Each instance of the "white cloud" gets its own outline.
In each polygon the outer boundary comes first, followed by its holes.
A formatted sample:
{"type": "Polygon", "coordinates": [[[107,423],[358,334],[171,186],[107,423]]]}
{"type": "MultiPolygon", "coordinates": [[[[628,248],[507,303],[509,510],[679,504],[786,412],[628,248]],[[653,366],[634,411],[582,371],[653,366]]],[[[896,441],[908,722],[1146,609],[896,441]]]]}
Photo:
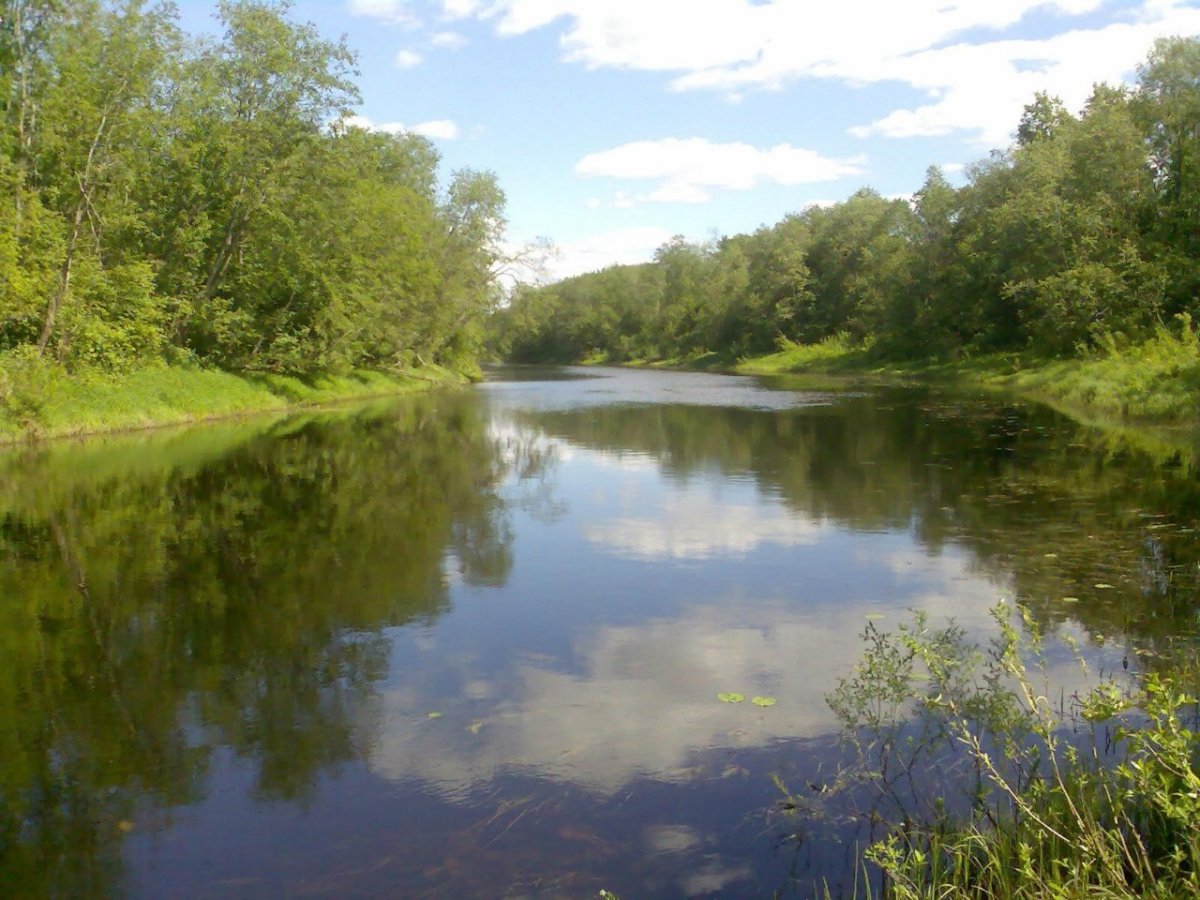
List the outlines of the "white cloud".
{"type": "Polygon", "coordinates": [[[799,3],[794,0],[707,0],[701,16],[692,0],[605,0],[498,0],[485,7],[477,2],[452,4],[494,21],[500,34],[522,34],[565,19],[560,40],[564,58],[586,66],[676,73],[672,86],[679,90],[711,89],[735,95],[753,89],[777,89],[798,78],[819,78],[860,85],[897,82],[921,91],[929,103],[899,110],[858,127],[855,134],[895,137],[941,135],[967,130],[990,142],[1005,142],[1022,110],[1037,89],[1061,95],[1069,106],[1079,106],[1096,80],[1119,81],[1128,77],[1157,36],[1200,33],[1200,11],[1192,0],[1144,0],[1115,4],[1097,0],[914,0],[905,3],[853,0],[824,4],[799,3]],[[1003,35],[1033,11],[1057,15],[1063,26],[1059,34],[1036,40],[1008,40],[1003,35]],[[1072,31],[1073,16],[1103,14],[1107,24],[1072,31]]]}
{"type": "Polygon", "coordinates": [[[394,63],[399,69],[410,69],[419,66],[423,60],[422,56],[418,53],[414,51],[406,49],[401,49],[395,54],[394,63]]]}
{"type": "Polygon", "coordinates": [[[407,27],[414,27],[419,24],[417,19],[409,7],[407,0],[349,0],[346,7],[351,15],[377,19],[387,22],[407,27]]]}
{"type": "Polygon", "coordinates": [[[454,121],[446,119],[428,121],[412,126],[411,131],[431,139],[448,140],[456,140],[460,135],[460,129],[454,121]]]}
{"type": "Polygon", "coordinates": [[[594,235],[589,237],[561,243],[557,245],[555,258],[547,261],[546,269],[549,280],[555,280],[602,269],[615,264],[631,264],[649,261],[657,249],[672,238],[673,234],[668,230],[658,227],[645,226],[621,229],[594,235]]]}
{"type": "Polygon", "coordinates": [[[442,10],[446,18],[453,19],[460,19],[476,15],[485,14],[486,4],[481,0],[442,0],[442,10]]]}
{"type": "Polygon", "coordinates": [[[457,32],[451,31],[441,31],[430,36],[430,44],[436,48],[454,50],[459,49],[467,45],[468,41],[466,37],[457,32]]]}
{"type": "Polygon", "coordinates": [[[714,143],[701,138],[684,139],[670,138],[665,140],[632,142],[612,149],[587,155],[576,164],[575,173],[582,176],[658,181],[658,187],[646,194],[618,193],[615,203],[620,208],[649,202],[664,203],[703,203],[711,200],[711,190],[748,190],[763,182],[792,185],[833,180],[864,171],[862,158],[831,159],[807,149],[780,144],[768,149],[760,149],[744,143],[714,143]]]}
{"type": "Polygon", "coordinates": [[[365,130],[394,135],[408,133],[420,135],[431,139],[450,140],[458,139],[460,133],[459,126],[451,120],[433,120],[410,126],[400,122],[377,123],[367,117],[359,115],[352,115],[343,120],[345,126],[360,128],[365,130]]]}

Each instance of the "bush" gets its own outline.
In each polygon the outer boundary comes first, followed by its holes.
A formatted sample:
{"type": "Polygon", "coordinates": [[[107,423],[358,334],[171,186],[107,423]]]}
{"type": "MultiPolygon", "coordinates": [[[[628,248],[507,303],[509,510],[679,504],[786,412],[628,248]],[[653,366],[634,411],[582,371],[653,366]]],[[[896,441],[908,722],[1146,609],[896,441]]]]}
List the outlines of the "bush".
{"type": "Polygon", "coordinates": [[[1183,686],[1191,669],[1180,665],[1167,674],[1143,673],[1121,683],[1111,676],[1098,680],[1086,694],[1053,701],[1039,629],[1025,616],[1023,634],[1003,604],[992,611],[1001,631],[987,647],[974,645],[953,625],[935,630],[922,614],[892,635],[867,625],[865,657],[827,700],[841,721],[856,762],[839,779],[839,788],[868,788],[877,797],[871,815],[884,834],[866,850],[864,864],[881,869],[885,896],[897,898],[1200,897],[1200,738],[1196,731],[1197,701],[1183,686]]]}
{"type": "Polygon", "coordinates": [[[0,353],[0,406],[8,418],[21,427],[27,429],[38,424],[45,406],[50,397],[56,383],[65,378],[66,374],[62,367],[38,354],[36,347],[26,344],[4,352],[0,353]]]}

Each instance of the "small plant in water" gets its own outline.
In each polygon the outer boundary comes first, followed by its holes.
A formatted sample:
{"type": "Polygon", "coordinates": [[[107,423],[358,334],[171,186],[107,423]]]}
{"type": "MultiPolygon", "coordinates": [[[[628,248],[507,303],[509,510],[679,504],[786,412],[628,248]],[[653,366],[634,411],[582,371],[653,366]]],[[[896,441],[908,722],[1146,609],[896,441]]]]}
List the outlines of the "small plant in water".
{"type": "Polygon", "coordinates": [[[718,700],[727,703],[739,703],[743,702],[745,698],[742,694],[734,692],[722,692],[717,695],[718,700]]]}
{"type": "MultiPolygon", "coordinates": [[[[1039,629],[1027,615],[1018,629],[1007,606],[993,609],[1000,634],[985,648],[972,644],[958,626],[933,628],[922,613],[893,633],[883,633],[869,622],[864,632],[867,651],[851,676],[842,680],[827,701],[842,723],[855,763],[835,779],[836,792],[866,791],[875,796],[867,815],[878,837],[864,853],[864,864],[882,873],[882,896],[910,900],[940,898],[1200,897],[1200,736],[1197,732],[1197,699],[1182,686],[1194,683],[1195,667],[1182,665],[1168,674],[1143,673],[1123,683],[1104,677],[1084,696],[1052,698],[1039,629]]],[[[799,812],[807,806],[790,793],[784,807],[799,812]]]]}

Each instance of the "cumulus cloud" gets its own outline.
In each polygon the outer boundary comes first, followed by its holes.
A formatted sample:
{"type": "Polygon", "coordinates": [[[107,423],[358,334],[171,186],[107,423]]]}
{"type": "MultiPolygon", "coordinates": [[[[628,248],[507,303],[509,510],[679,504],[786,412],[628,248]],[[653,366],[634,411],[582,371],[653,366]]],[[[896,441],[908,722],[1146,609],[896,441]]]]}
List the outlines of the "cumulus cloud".
{"type": "Polygon", "coordinates": [[[414,51],[406,49],[402,49],[395,54],[394,63],[399,69],[410,69],[419,66],[423,60],[422,56],[418,53],[414,51]]]}
{"type": "Polygon", "coordinates": [[[418,24],[418,20],[409,7],[407,0],[349,0],[347,8],[351,15],[377,19],[382,21],[407,27],[413,27],[418,24]]]}
{"type": "Polygon", "coordinates": [[[454,140],[460,136],[460,127],[453,121],[448,119],[432,120],[412,125],[396,122],[377,123],[367,117],[359,115],[352,115],[343,120],[345,126],[360,128],[371,131],[389,134],[397,134],[412,133],[436,140],[454,140]]]}
{"type": "Polygon", "coordinates": [[[456,140],[460,135],[460,129],[454,121],[446,119],[428,121],[412,126],[411,131],[431,139],[442,140],[456,140]]]}
{"type": "Polygon", "coordinates": [[[1093,0],[918,0],[902,3],[856,0],[827,4],[798,3],[793,0],[709,0],[699,16],[692,0],[607,0],[602,4],[571,0],[498,0],[489,4],[460,1],[453,4],[461,13],[492,19],[499,34],[516,35],[562,22],[561,46],[564,59],[591,67],[675,73],[672,85],[677,90],[710,89],[736,94],[750,90],[779,88],[799,78],[820,78],[860,85],[898,82],[920,90],[930,102],[901,110],[859,126],[856,133],[902,137],[971,132],[988,141],[1004,141],[1035,90],[1060,94],[1071,106],[1080,104],[1096,80],[1119,81],[1129,76],[1157,36],[1200,33],[1200,11],[1191,0],[1144,0],[1115,4],[1093,0]],[[1004,33],[1035,11],[1057,17],[1062,27],[1047,37],[1030,40],[1007,40],[1004,33]],[[1081,28],[1080,15],[1102,16],[1081,28]]]}
{"type": "Polygon", "coordinates": [[[630,180],[650,180],[658,182],[656,189],[644,194],[619,193],[614,205],[625,207],[646,203],[703,203],[712,199],[712,190],[748,190],[763,182],[791,185],[828,181],[864,172],[864,158],[836,159],[825,157],[811,150],[781,144],[763,150],[744,143],[715,143],[699,138],[684,139],[671,138],[657,141],[637,141],[585,156],[575,166],[576,174],[586,177],[607,177],[630,180]]]}
{"type": "Polygon", "coordinates": [[[441,4],[443,13],[449,19],[459,19],[486,13],[489,5],[482,0],[442,0],[441,4]]]}

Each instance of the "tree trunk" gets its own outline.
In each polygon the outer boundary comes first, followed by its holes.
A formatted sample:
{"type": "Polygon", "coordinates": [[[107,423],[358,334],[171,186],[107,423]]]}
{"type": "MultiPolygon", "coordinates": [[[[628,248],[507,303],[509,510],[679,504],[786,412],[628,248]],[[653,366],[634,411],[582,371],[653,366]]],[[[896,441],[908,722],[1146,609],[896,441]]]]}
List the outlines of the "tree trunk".
{"type": "Polygon", "coordinates": [[[39,357],[44,356],[53,332],[58,312],[69,290],[73,261],[85,212],[85,203],[82,197],[76,206],[71,234],[68,242],[66,255],[60,271],[59,282],[48,304],[43,327],[37,346],[39,357]]]}
{"type": "Polygon", "coordinates": [[[82,177],[79,178],[79,198],[76,203],[71,234],[68,242],[66,254],[60,273],[59,284],[48,304],[42,332],[37,345],[39,357],[43,357],[53,332],[58,312],[68,293],[73,261],[83,220],[87,209],[91,202],[91,196],[94,186],[92,178],[96,155],[104,139],[108,118],[107,113],[102,116],[95,135],[89,149],[82,177]]]}

